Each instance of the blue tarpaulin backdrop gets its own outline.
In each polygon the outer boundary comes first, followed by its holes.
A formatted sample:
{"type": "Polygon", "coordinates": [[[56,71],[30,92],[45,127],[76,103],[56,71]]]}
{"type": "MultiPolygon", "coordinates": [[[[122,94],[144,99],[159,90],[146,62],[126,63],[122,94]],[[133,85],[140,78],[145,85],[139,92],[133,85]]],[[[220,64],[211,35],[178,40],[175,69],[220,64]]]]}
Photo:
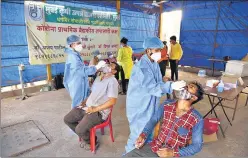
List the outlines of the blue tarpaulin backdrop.
{"type": "MultiPolygon", "coordinates": [[[[231,56],[232,59],[240,59],[245,56],[248,52],[248,2],[244,1],[225,1],[221,2],[211,1],[202,2],[198,1],[186,1],[182,2],[178,1],[171,1],[164,4],[164,11],[169,11],[177,9],[182,9],[183,13],[181,29],[180,41],[182,45],[184,54],[181,64],[184,65],[209,68],[212,64],[206,60],[212,56],[218,58],[222,58],[225,56],[231,56]]],[[[23,63],[26,67],[23,77],[25,82],[32,82],[46,79],[46,65],[33,66],[28,63],[28,54],[24,13],[24,4],[20,1],[1,2],[2,18],[2,67],[2,86],[6,86],[19,84],[18,64],[23,63]]],[[[129,39],[129,44],[133,49],[135,53],[142,51],[142,43],[145,38],[149,36],[158,36],[158,18],[159,8],[154,7],[150,7],[146,10],[130,1],[122,1],[121,6],[121,37],[125,37],[129,39]]],[[[116,11],[116,4],[114,1],[106,2],[103,1],[99,2],[95,1],[86,3],[79,2],[47,1],[47,3],[85,8],[101,11],[116,11]]],[[[64,63],[59,64],[52,64],[52,76],[64,72],[64,63]]],[[[223,69],[223,65],[219,64],[216,68],[223,69]]]]}
{"type": "MultiPolygon", "coordinates": [[[[221,59],[225,56],[230,56],[231,59],[238,60],[242,59],[248,52],[248,1],[239,2],[241,1],[225,1],[217,2],[219,1],[193,2],[188,1],[184,4],[183,10],[183,14],[181,26],[180,41],[182,45],[184,54],[183,59],[181,62],[182,65],[187,65],[197,67],[211,67],[211,63],[207,59],[213,56],[216,58],[221,59]]],[[[217,63],[215,68],[223,70],[223,64],[217,63]]]]}

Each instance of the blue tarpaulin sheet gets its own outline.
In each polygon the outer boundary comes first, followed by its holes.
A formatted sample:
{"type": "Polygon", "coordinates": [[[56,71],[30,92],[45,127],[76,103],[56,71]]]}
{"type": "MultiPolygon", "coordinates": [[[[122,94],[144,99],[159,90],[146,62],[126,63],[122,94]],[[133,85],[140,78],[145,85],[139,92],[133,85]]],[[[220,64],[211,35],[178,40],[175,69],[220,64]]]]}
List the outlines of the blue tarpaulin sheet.
{"type": "MultiPolygon", "coordinates": [[[[206,59],[213,57],[219,59],[223,59],[224,56],[229,56],[235,60],[241,60],[248,52],[248,1],[211,1],[193,2],[187,1],[184,5],[183,9],[183,13],[181,25],[180,40],[183,50],[183,58],[180,64],[189,66],[210,68],[212,63],[206,59]]],[[[223,63],[216,63],[215,69],[223,70],[224,68],[223,63]]]]}

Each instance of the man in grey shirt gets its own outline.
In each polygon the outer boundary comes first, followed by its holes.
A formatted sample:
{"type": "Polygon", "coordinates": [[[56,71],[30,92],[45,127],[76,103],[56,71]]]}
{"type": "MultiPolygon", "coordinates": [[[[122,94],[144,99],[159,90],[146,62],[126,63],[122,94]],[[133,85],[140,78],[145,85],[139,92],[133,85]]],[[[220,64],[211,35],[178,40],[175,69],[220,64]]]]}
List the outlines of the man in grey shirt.
{"type": "MultiPolygon", "coordinates": [[[[64,121],[83,141],[81,147],[87,150],[90,150],[90,129],[99,124],[103,123],[107,119],[112,107],[116,103],[118,95],[118,83],[114,75],[119,72],[119,67],[117,63],[112,63],[109,65],[107,65],[101,69],[101,75],[97,77],[93,84],[91,93],[87,99],[83,101],[80,105],[73,109],[64,117],[64,121]]],[[[100,145],[96,137],[96,148],[100,145]]]]}

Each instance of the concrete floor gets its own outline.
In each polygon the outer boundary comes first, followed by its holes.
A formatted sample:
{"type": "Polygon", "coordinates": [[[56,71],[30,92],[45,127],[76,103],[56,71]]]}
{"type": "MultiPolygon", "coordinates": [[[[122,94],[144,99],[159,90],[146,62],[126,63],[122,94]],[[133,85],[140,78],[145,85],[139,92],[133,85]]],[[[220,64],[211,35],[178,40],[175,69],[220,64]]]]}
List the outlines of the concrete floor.
{"type": "MultiPolygon", "coordinates": [[[[82,150],[79,146],[78,137],[70,131],[63,121],[64,115],[68,113],[70,109],[70,104],[71,102],[67,92],[63,88],[63,90],[40,93],[33,94],[33,96],[23,101],[13,99],[15,98],[10,98],[2,100],[1,113],[1,127],[29,120],[34,120],[45,134],[47,135],[51,142],[50,144],[44,146],[25,153],[19,156],[26,157],[105,157],[120,157],[124,151],[124,147],[128,137],[129,131],[125,108],[125,96],[119,96],[118,101],[114,108],[112,117],[113,123],[115,143],[112,143],[107,129],[104,136],[100,136],[99,130],[97,135],[98,135],[100,139],[101,145],[96,154],[95,155],[90,152],[82,150]]],[[[233,122],[233,126],[229,125],[223,115],[222,111],[219,106],[216,111],[219,114],[222,124],[226,130],[226,138],[224,139],[221,134],[218,133],[218,141],[204,144],[202,151],[196,155],[201,157],[232,156],[238,157],[248,156],[248,126],[247,122],[248,118],[248,106],[244,107],[246,96],[241,94],[235,120],[233,122]]],[[[205,99],[196,105],[195,108],[200,111],[203,115],[210,109],[210,105],[206,97],[205,99]]],[[[195,74],[180,72],[180,79],[191,80],[195,80],[195,74]]],[[[225,102],[225,105],[234,106],[234,102],[225,102]]],[[[232,115],[232,110],[226,109],[230,118],[232,115]]]]}

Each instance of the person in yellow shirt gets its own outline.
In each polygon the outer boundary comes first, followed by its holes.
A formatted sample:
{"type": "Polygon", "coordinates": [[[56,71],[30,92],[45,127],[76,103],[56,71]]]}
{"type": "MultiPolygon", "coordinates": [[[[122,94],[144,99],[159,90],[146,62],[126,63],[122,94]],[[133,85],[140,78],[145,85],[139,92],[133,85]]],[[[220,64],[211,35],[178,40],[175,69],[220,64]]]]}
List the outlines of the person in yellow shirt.
{"type": "Polygon", "coordinates": [[[170,59],[171,75],[171,80],[175,81],[174,79],[174,75],[177,82],[178,80],[178,64],[181,58],[182,58],[183,52],[180,44],[176,42],[176,36],[171,36],[170,38],[171,50],[170,55],[170,59]]]}
{"type": "Polygon", "coordinates": [[[123,37],[120,42],[121,43],[121,47],[118,52],[117,61],[121,66],[122,67],[121,70],[122,93],[120,94],[125,95],[126,95],[128,82],[130,78],[132,69],[133,68],[132,53],[132,49],[131,47],[127,45],[128,39],[124,37],[123,37]]]}

